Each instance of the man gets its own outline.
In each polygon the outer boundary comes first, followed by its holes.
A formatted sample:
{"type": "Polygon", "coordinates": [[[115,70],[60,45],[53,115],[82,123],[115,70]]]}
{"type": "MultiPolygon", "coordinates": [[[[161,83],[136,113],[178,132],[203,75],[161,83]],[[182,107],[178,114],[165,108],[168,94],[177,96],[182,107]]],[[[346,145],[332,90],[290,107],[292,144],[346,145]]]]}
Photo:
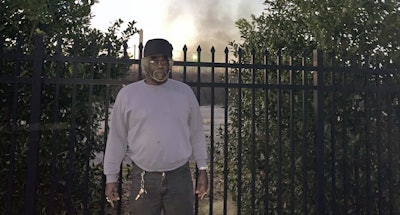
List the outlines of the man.
{"type": "Polygon", "coordinates": [[[130,198],[130,208],[133,215],[158,215],[163,211],[165,215],[188,215],[193,213],[193,187],[189,160],[193,158],[199,170],[196,188],[196,193],[201,200],[205,196],[208,188],[207,163],[207,151],[202,118],[198,102],[191,89],[188,85],[169,78],[172,67],[172,45],[165,39],[152,39],[146,43],[142,60],[142,69],[148,74],[145,79],[128,85],[121,89],[117,96],[113,109],[104,160],[104,173],[106,177],[106,185],[105,194],[112,207],[114,201],[119,200],[117,188],[118,175],[121,163],[126,153],[133,162],[132,192],[130,198]]]}

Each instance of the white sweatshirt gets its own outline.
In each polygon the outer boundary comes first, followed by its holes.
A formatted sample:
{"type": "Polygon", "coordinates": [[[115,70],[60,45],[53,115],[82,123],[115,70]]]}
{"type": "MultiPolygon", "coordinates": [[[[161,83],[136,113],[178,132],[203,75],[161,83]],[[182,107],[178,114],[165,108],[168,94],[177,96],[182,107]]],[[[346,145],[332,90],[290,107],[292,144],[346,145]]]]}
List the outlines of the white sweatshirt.
{"type": "Polygon", "coordinates": [[[177,168],[183,165],[192,157],[196,162],[197,166],[202,167],[207,166],[207,149],[203,127],[203,121],[198,102],[193,92],[189,86],[181,82],[169,78],[166,83],[159,85],[148,85],[142,80],[123,87],[118,94],[112,111],[110,127],[105,153],[104,162],[104,171],[107,183],[113,182],[117,181],[117,176],[119,172],[121,163],[126,153],[137,166],[146,171],[169,171],[177,168]]]}

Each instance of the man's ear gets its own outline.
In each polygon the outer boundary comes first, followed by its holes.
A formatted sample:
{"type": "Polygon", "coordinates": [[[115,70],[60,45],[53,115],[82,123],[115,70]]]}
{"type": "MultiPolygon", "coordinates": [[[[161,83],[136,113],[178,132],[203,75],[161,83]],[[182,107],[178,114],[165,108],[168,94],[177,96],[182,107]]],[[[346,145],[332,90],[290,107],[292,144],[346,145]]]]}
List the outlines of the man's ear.
{"type": "Polygon", "coordinates": [[[148,67],[148,65],[149,59],[146,57],[145,57],[141,59],[141,64],[142,70],[143,70],[147,71],[148,67]]]}
{"type": "Polygon", "coordinates": [[[172,71],[172,69],[174,62],[172,59],[172,58],[167,59],[169,60],[169,70],[172,71]]]}

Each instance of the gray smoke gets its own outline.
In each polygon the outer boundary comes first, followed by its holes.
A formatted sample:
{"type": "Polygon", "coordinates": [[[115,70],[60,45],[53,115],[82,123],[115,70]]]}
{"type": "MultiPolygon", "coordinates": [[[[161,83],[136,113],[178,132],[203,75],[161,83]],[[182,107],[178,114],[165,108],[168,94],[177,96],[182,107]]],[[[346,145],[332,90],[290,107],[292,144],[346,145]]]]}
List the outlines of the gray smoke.
{"type": "Polygon", "coordinates": [[[173,0],[169,6],[167,19],[172,22],[185,14],[194,17],[195,22],[196,36],[194,44],[186,44],[190,52],[196,52],[197,47],[201,45],[203,55],[208,55],[205,53],[210,53],[210,49],[214,46],[217,55],[220,56],[224,54],[224,51],[230,41],[236,40],[240,39],[239,31],[235,24],[236,21],[240,18],[244,18],[249,19],[251,13],[264,5],[258,1],[250,5],[248,0],[229,1],[225,0],[173,0]]]}

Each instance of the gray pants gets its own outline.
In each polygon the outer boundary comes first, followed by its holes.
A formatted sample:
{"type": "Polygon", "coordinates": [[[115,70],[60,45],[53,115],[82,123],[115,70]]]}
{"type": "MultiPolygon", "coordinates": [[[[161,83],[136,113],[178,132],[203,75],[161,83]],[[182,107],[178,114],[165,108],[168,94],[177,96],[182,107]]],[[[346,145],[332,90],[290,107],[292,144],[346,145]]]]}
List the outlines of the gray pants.
{"type": "Polygon", "coordinates": [[[194,196],[191,172],[188,163],[183,166],[171,171],[165,172],[145,172],[135,165],[133,165],[133,173],[131,193],[129,200],[131,215],[160,215],[162,210],[164,215],[188,215],[193,214],[193,202],[194,196]],[[138,196],[142,185],[144,187],[145,193],[138,196]]]}

